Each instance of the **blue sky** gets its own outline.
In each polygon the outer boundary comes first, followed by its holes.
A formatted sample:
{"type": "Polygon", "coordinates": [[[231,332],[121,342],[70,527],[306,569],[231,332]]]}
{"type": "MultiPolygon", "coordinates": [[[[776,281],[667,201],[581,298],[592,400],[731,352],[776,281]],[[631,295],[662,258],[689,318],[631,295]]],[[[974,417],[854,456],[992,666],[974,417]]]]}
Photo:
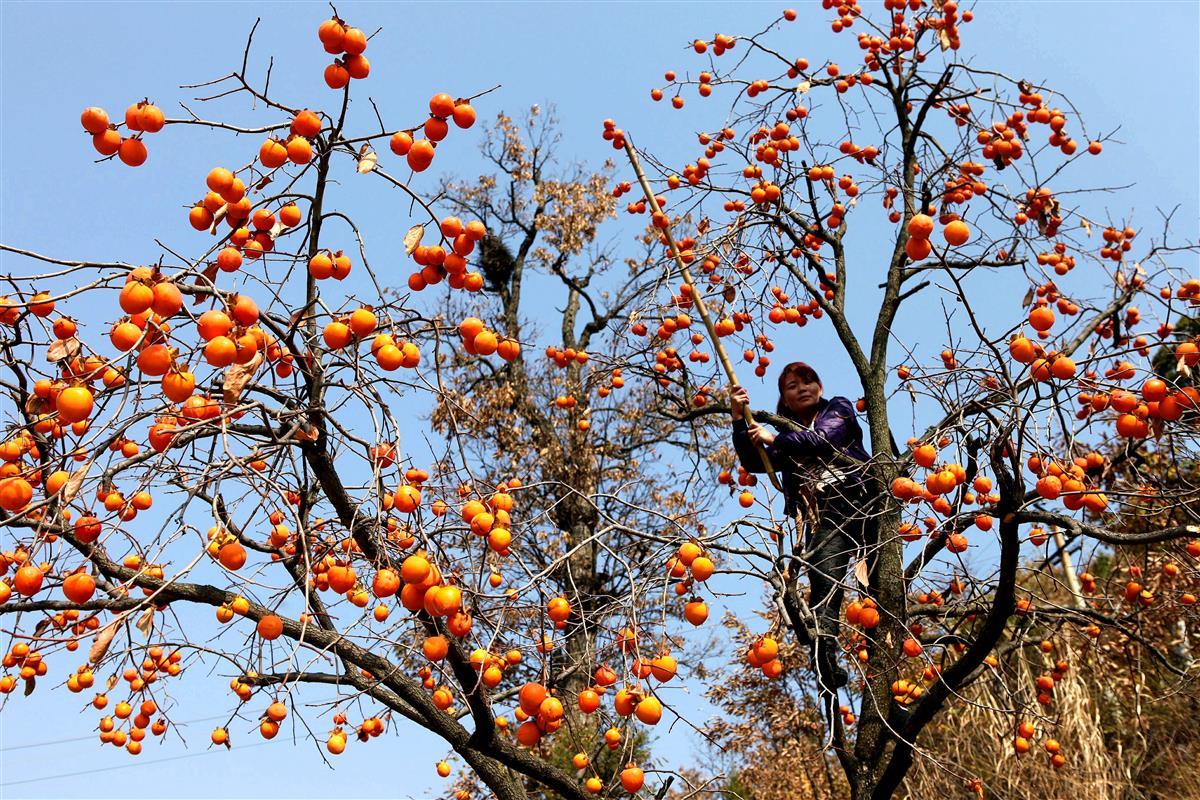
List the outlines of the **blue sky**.
{"type": "MultiPolygon", "coordinates": [[[[293,104],[323,107],[333,96],[319,78],[327,60],[314,33],[329,7],[316,3],[5,3],[0,6],[0,241],[61,256],[147,261],[159,254],[154,238],[189,253],[200,245],[186,222],[186,207],[201,196],[204,175],[219,153],[242,164],[260,141],[174,127],[149,138],[150,161],[136,171],[114,163],[98,164],[77,120],[83,106],[100,104],[114,114],[147,95],[175,117],[182,99],[202,114],[250,124],[267,120],[237,99],[203,112],[178,85],[214,78],[236,67],[253,18],[261,16],[250,74],[262,76],[268,52],[276,57],[271,85],[293,104]]],[[[760,30],[784,5],[772,3],[446,3],[430,4],[338,3],[341,16],[369,31],[384,28],[368,50],[373,72],[362,88],[379,103],[389,124],[415,124],[435,91],[465,96],[499,83],[502,88],[476,104],[481,120],[502,109],[517,113],[534,103],[556,105],[563,126],[562,157],[598,163],[613,152],[599,137],[601,119],[613,116],[646,149],[682,160],[696,155],[688,131],[702,126],[702,105],[692,96],[682,112],[649,102],[648,92],[665,70],[695,67],[689,43],[698,37],[760,30]]],[[[1124,219],[1134,209],[1136,226],[1156,224],[1153,208],[1179,205],[1177,234],[1196,240],[1200,178],[1193,132],[1200,128],[1195,40],[1199,21],[1197,3],[985,2],[963,34],[964,48],[979,64],[1055,85],[1082,110],[1091,130],[1122,130],[1078,183],[1135,187],[1095,200],[1092,218],[1124,219]]],[[[432,769],[445,750],[437,740],[413,729],[347,750],[331,773],[299,731],[294,749],[289,729],[261,748],[251,719],[231,727],[237,747],[230,753],[206,751],[212,717],[231,707],[221,679],[192,675],[177,720],[203,720],[189,726],[190,750],[176,740],[148,747],[138,761],[92,740],[17,750],[18,745],[89,735],[96,712],[79,712],[84,696],[40,690],[31,698],[11,697],[0,720],[0,780],[7,782],[73,772],[100,771],[43,782],[0,786],[4,798],[123,796],[184,785],[183,797],[327,796],[330,787],[356,797],[427,796],[442,786],[432,769]],[[404,767],[392,784],[379,781],[379,756],[404,767]]],[[[368,230],[368,246],[374,254],[395,253],[410,221],[394,193],[355,185],[337,196],[368,230]]],[[[825,325],[780,337],[780,352],[795,351],[819,367],[829,392],[857,396],[825,325]]],[[[857,48],[829,36],[825,16],[811,3],[798,3],[802,17],[786,31],[812,61],[857,48]]],[[[433,187],[436,173],[477,171],[476,132],[453,132],[431,171],[413,181],[417,191],[433,187]]],[[[936,309],[917,306],[897,325],[896,335],[935,354],[944,344],[921,324],[936,309]]],[[[686,762],[696,744],[686,736],[663,739],[659,752],[671,763],[686,762]]],[[[853,320],[869,325],[874,311],[866,294],[851,306],[853,320]]],[[[0,274],[28,272],[28,263],[0,254],[0,274]]],[[[363,125],[374,124],[364,98],[354,111],[363,125]]],[[[1004,284],[993,290],[1019,298],[1026,286],[1004,284]]],[[[548,283],[534,285],[548,303],[557,300],[548,283]]],[[[56,674],[74,666],[60,658],[50,664],[56,674]]],[[[397,266],[397,284],[408,271],[397,266]]]]}

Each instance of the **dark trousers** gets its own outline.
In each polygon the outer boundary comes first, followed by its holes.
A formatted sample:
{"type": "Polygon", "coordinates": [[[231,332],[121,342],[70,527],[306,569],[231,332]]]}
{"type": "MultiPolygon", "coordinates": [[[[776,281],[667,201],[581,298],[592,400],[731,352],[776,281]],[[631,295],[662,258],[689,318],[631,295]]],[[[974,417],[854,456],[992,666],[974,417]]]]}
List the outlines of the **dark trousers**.
{"type": "Polygon", "coordinates": [[[816,618],[813,659],[823,685],[833,688],[844,683],[844,676],[837,678],[838,634],[848,566],[860,547],[867,544],[873,527],[873,504],[866,489],[855,487],[839,490],[835,487],[818,498],[819,520],[809,533],[807,562],[810,586],[809,606],[816,618]]]}

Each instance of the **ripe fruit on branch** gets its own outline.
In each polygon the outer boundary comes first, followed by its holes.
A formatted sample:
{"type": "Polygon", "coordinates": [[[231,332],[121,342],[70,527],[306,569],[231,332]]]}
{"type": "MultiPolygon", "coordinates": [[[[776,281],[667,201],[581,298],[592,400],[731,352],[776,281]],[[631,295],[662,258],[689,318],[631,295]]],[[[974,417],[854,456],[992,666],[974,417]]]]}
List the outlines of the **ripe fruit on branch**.
{"type": "Polygon", "coordinates": [[[969,240],[971,233],[969,226],[964,222],[960,220],[955,220],[946,225],[943,231],[944,239],[952,246],[960,246],[964,244],[969,240]]]}
{"type": "Polygon", "coordinates": [[[55,402],[56,409],[62,422],[71,423],[82,421],[89,417],[94,407],[94,398],[91,391],[86,387],[81,385],[68,387],[60,392],[55,402]]]}
{"type": "Polygon", "coordinates": [[[934,222],[932,218],[925,214],[916,214],[911,219],[907,227],[909,235],[914,238],[927,240],[933,232],[934,226],[934,222]]]}
{"type": "MultiPolygon", "coordinates": [[[[256,627],[257,632],[264,640],[271,641],[279,638],[283,631],[283,622],[277,615],[267,615],[260,619],[256,627]]],[[[277,722],[281,720],[274,720],[277,722]]]]}

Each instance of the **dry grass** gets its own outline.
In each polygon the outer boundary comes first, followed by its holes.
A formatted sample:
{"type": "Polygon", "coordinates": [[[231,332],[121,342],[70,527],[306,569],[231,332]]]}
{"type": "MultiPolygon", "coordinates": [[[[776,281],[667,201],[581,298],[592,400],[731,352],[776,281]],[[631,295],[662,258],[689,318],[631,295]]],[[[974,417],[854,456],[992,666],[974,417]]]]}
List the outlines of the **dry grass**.
{"type": "Polygon", "coordinates": [[[901,797],[919,799],[975,796],[967,782],[979,778],[985,797],[996,800],[1046,800],[1053,797],[1086,800],[1200,800],[1200,728],[1195,721],[1195,687],[1170,687],[1157,672],[1145,670],[1135,657],[1124,661],[1094,647],[1091,651],[1081,635],[1076,640],[1082,655],[1055,688],[1053,704],[1044,709],[1033,701],[1027,688],[1037,679],[1040,653],[1009,659],[1003,676],[987,677],[974,684],[921,738],[921,755],[910,772],[901,797]],[[1012,745],[1021,720],[1035,721],[1038,730],[1031,752],[1018,756],[1012,745]],[[1051,736],[1059,741],[1068,763],[1057,771],[1051,765],[1043,744],[1051,736]]]}

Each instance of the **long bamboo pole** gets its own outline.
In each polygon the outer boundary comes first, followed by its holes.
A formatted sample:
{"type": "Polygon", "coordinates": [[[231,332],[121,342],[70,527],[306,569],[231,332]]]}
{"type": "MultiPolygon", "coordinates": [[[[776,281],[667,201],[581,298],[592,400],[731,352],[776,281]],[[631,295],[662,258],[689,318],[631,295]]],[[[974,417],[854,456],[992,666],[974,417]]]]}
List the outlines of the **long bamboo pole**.
{"type": "Polygon", "coordinates": [[[1053,534],[1056,545],[1059,549],[1065,579],[1072,594],[1073,602],[1076,608],[1085,609],[1086,603],[1083,597],[1081,584],[1067,549],[1067,544],[1061,529],[1054,525],[1053,534]]]}
{"type": "MultiPolygon", "coordinates": [[[[706,329],[711,343],[732,387],[738,387],[740,384],[731,362],[721,342],[700,291],[696,286],[688,267],[682,258],[668,224],[662,229],[681,275],[691,294],[692,302],[706,329]]],[[[662,214],[662,210],[641,166],[639,158],[628,137],[624,137],[625,148],[638,180],[653,213],[662,214]]],[[[768,453],[760,443],[754,442],[772,484],[779,492],[783,490],[768,453]]],[[[752,413],[748,407],[743,412],[748,425],[754,425],[752,413]]]]}

